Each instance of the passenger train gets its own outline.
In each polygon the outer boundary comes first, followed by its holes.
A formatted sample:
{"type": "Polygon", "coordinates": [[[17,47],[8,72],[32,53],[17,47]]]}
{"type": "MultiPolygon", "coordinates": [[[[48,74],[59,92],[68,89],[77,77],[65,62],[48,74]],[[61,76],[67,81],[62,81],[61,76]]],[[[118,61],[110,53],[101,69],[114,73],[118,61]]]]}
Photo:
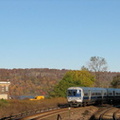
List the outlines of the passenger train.
{"type": "Polygon", "coordinates": [[[112,103],[116,102],[114,103],[120,102],[120,89],[112,88],[98,88],[82,87],[71,87],[67,89],[67,98],[69,106],[85,106],[91,104],[99,104],[108,103],[112,103]]]}

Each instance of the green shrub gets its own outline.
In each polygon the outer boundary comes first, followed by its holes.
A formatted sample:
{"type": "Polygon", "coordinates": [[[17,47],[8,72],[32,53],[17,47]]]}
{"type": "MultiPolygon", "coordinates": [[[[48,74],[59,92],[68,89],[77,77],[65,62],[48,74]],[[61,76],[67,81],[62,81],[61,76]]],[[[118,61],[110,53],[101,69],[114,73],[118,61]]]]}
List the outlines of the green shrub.
{"type": "Polygon", "coordinates": [[[0,107],[5,107],[10,103],[8,101],[4,99],[0,99],[0,107]]]}

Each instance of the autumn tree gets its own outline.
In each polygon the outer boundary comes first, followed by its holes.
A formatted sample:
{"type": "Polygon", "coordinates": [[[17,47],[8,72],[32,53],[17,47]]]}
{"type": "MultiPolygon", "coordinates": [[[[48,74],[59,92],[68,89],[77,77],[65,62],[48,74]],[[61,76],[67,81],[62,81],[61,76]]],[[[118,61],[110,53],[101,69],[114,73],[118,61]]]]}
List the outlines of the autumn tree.
{"type": "Polygon", "coordinates": [[[65,97],[66,95],[66,91],[68,87],[76,86],[80,87],[78,86],[91,87],[92,87],[94,83],[95,80],[93,75],[92,75],[87,71],[81,70],[83,71],[68,71],[63,78],[54,88],[54,89],[50,94],[51,97],[65,97]]]}
{"type": "Polygon", "coordinates": [[[116,75],[118,76],[113,77],[113,79],[111,83],[111,87],[116,88],[120,88],[120,75],[116,75]]]}

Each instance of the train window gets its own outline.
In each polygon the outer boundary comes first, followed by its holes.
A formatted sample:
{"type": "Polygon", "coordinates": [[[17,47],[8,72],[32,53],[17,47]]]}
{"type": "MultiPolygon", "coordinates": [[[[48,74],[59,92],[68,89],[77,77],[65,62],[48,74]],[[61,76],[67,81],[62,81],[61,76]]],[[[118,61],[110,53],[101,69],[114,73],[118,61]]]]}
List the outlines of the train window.
{"type": "Polygon", "coordinates": [[[81,90],[77,90],[77,94],[80,94],[81,92],[81,90]]]}
{"type": "Polygon", "coordinates": [[[106,95],[106,93],[103,94],[106,95]]]}
{"type": "Polygon", "coordinates": [[[72,90],[68,90],[68,96],[71,96],[72,94],[72,90]]]}
{"type": "Polygon", "coordinates": [[[68,96],[75,96],[77,92],[77,90],[68,90],[68,96]]]}
{"type": "Polygon", "coordinates": [[[101,95],[101,93],[97,93],[97,95],[101,95]]]}
{"type": "Polygon", "coordinates": [[[73,95],[76,96],[76,91],[73,91],[73,95]]]}
{"type": "Polygon", "coordinates": [[[77,96],[81,95],[81,91],[79,90],[68,90],[68,96],[77,96]]]}
{"type": "Polygon", "coordinates": [[[109,93],[109,95],[112,95],[112,93],[109,93]]]}

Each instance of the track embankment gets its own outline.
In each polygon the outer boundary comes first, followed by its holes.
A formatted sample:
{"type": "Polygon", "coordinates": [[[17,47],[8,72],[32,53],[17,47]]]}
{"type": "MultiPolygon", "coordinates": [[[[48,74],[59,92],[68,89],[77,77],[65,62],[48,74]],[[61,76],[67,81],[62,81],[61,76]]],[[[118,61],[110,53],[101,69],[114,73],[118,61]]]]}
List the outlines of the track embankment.
{"type": "Polygon", "coordinates": [[[28,116],[21,119],[19,120],[69,120],[67,119],[72,120],[89,120],[94,113],[98,110],[98,108],[93,106],[86,106],[88,107],[73,108],[65,108],[53,110],[48,111],[39,113],[34,115],[28,116]]]}
{"type": "Polygon", "coordinates": [[[99,108],[99,109],[91,118],[91,120],[120,120],[120,108],[117,106],[105,106],[107,107],[99,108]]]}

